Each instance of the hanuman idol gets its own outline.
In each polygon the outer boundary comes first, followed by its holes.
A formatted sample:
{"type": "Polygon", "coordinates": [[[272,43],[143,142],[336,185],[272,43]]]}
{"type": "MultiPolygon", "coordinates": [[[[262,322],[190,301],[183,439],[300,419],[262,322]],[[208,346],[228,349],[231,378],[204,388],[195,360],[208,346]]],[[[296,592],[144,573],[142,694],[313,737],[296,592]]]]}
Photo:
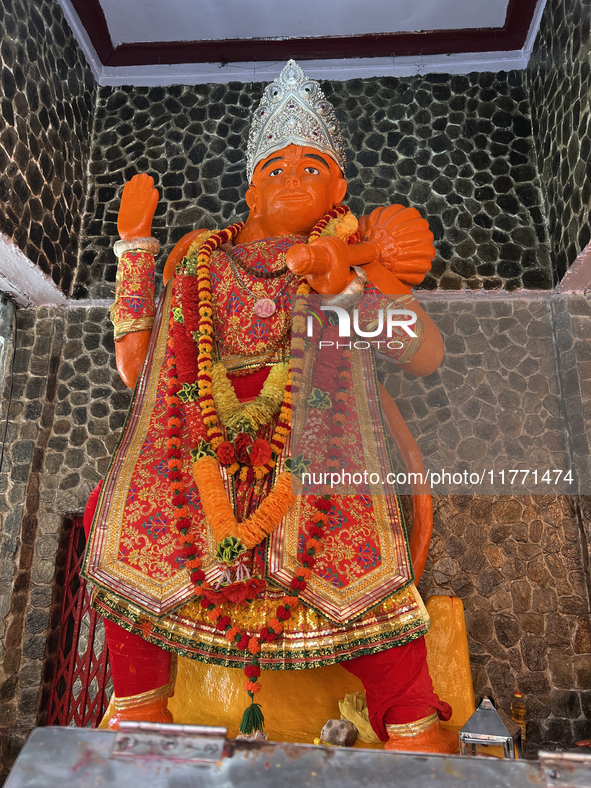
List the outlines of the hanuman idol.
{"type": "MultiPolygon", "coordinates": [[[[441,336],[409,290],[428,272],[434,251],[428,224],[413,207],[386,206],[358,219],[342,203],[347,192],[345,150],[335,112],[317,84],[292,60],[265,92],[252,120],[246,156],[248,218],[216,231],[197,229],[180,239],[164,267],[164,292],[156,307],[154,297],[154,261],[160,246],[150,233],[158,196],[151,176],[137,175],[124,187],[118,222],[116,301],[111,308],[118,370],[124,382],[136,392],[106,479],[92,495],[84,518],[89,532],[83,573],[94,585],[93,604],[104,618],[116,695],[111,727],[126,719],[172,721],[166,700],[174,693],[174,655],[244,670],[247,704],[240,730],[247,735],[263,728],[263,713],[257,698],[266,671],[304,669],[338,663],[364,683],[371,726],[387,748],[453,752],[457,739],[438,724],[451,716],[451,708],[435,694],[427,666],[425,639],[430,620],[414,584],[424,568],[432,527],[429,496],[415,495],[413,534],[409,540],[397,496],[297,492],[293,482],[292,411],[308,355],[314,352],[305,335],[306,315],[297,313],[297,300],[316,293],[323,304],[347,310],[359,302],[410,309],[417,317],[413,332],[404,332],[383,351],[399,368],[415,375],[430,375],[442,360],[441,336]]],[[[394,433],[406,428],[393,402],[377,382],[373,352],[361,364],[346,350],[326,365],[313,390],[324,407],[325,440],[321,440],[329,467],[336,468],[344,450],[363,456],[386,443],[385,427],[368,437],[359,412],[372,402],[394,433]]]]}

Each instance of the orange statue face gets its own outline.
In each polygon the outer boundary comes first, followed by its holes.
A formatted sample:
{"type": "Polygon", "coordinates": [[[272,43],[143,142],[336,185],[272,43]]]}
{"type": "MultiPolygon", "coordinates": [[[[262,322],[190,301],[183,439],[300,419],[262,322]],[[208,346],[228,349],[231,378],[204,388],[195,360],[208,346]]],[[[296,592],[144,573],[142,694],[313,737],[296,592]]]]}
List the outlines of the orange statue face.
{"type": "Polygon", "coordinates": [[[272,154],[258,164],[253,175],[252,183],[246,194],[246,201],[250,208],[249,222],[255,222],[262,232],[261,237],[275,237],[293,234],[307,235],[318,221],[331,209],[341,204],[347,191],[346,182],[337,164],[331,157],[312,148],[290,145],[280,151],[272,154]]]}

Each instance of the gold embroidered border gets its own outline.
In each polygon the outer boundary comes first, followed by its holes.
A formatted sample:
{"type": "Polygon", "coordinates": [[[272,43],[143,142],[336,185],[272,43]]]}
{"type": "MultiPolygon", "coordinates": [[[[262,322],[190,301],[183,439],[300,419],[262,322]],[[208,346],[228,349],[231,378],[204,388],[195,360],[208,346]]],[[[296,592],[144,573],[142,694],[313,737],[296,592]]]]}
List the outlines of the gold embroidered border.
{"type": "Polygon", "coordinates": [[[387,724],[385,727],[388,734],[398,737],[413,738],[427,731],[438,719],[438,715],[435,711],[433,714],[414,722],[399,724],[387,724]]]}
{"type": "Polygon", "coordinates": [[[157,329],[153,334],[149,354],[149,373],[140,377],[129,415],[100,496],[83,565],[83,575],[99,586],[110,589],[116,594],[134,602],[150,615],[160,615],[182,604],[193,595],[194,589],[186,571],[179,571],[167,581],[161,582],[119,560],[119,550],[125,514],[127,494],[132,476],[153,416],[167,346],[170,305],[172,289],[169,283],[157,310],[157,329]]]}
{"type": "MultiPolygon", "coordinates": [[[[260,656],[263,669],[300,669],[332,664],[405,644],[426,634],[429,628],[429,616],[415,587],[412,585],[387,600],[379,609],[344,627],[336,627],[305,606],[298,608],[290,631],[285,631],[278,641],[264,644],[260,656]]],[[[209,622],[190,620],[186,611],[190,605],[166,616],[149,619],[135,606],[109,592],[95,589],[92,604],[99,613],[127,630],[160,647],[181,655],[204,662],[232,667],[242,667],[249,662],[250,656],[232,646],[209,622]]],[[[248,620],[238,623],[250,634],[260,629],[261,623],[251,618],[257,611],[249,611],[248,620]]],[[[264,609],[259,616],[265,618],[264,609]]]]}
{"type": "Polygon", "coordinates": [[[152,330],[154,323],[154,316],[133,319],[123,320],[114,324],[114,341],[117,341],[127,334],[145,330],[152,330]]]}

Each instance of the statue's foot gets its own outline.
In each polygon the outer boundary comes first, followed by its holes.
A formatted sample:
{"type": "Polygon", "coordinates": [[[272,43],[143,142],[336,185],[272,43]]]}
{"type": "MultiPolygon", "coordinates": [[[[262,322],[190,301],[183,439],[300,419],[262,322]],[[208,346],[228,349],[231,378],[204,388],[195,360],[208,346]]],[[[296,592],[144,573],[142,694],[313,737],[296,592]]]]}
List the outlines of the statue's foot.
{"type": "Polygon", "coordinates": [[[386,725],[386,730],[390,739],[385,743],[385,750],[452,754],[458,751],[459,747],[458,735],[441,728],[439,720],[436,713],[415,722],[397,725],[386,725]]]}
{"type": "Polygon", "coordinates": [[[167,705],[168,698],[162,698],[155,701],[117,709],[117,701],[115,714],[109,719],[108,726],[110,730],[118,730],[120,721],[142,721],[147,722],[170,723],[174,722],[172,713],[168,710],[167,705]]]}

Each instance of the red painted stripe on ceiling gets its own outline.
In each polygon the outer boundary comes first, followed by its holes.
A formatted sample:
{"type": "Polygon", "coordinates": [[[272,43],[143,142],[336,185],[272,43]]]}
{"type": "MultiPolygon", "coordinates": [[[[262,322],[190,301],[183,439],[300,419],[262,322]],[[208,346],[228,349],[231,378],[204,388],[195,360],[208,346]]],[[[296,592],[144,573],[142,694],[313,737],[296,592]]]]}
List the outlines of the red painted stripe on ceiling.
{"type": "Polygon", "coordinates": [[[99,0],[72,0],[72,3],[87,33],[102,64],[105,65],[106,62],[113,53],[114,49],[103,10],[100,4],[99,0]]]}
{"type": "Polygon", "coordinates": [[[297,60],[382,57],[518,50],[524,46],[538,0],[509,0],[505,24],[502,28],[448,30],[413,33],[369,34],[355,36],[315,37],[277,40],[261,39],[210,40],[200,41],[128,43],[113,47],[99,0],[73,0],[74,5],[104,66],[125,66],[194,63],[221,63],[285,60],[291,57],[297,60]]]}

